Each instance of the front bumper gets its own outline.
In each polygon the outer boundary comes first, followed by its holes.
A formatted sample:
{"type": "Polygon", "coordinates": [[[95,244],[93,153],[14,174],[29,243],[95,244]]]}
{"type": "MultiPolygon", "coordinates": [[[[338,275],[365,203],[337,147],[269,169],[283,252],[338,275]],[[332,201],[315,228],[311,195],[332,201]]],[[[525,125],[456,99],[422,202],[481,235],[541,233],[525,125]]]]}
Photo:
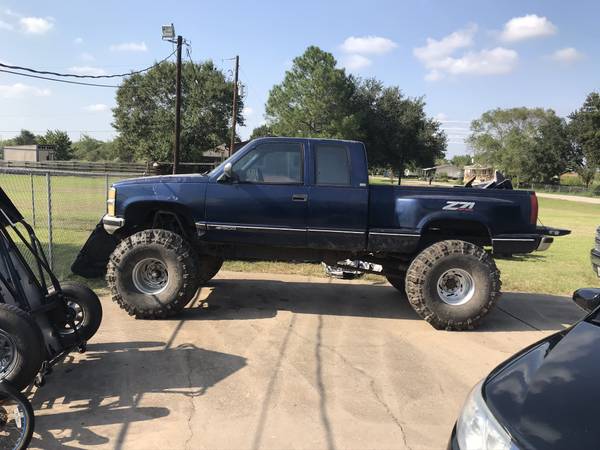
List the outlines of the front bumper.
{"type": "Polygon", "coordinates": [[[104,228],[107,233],[112,234],[121,228],[125,225],[125,219],[112,216],[107,214],[102,217],[102,223],[104,228]]]}

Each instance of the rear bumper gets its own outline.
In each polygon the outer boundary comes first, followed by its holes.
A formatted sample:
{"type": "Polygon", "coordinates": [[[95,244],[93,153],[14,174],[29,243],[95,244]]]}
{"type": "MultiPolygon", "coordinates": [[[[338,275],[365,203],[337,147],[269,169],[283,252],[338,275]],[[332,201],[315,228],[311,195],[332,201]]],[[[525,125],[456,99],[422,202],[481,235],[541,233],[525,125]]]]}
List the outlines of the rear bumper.
{"type": "Polygon", "coordinates": [[[107,214],[102,217],[102,223],[104,228],[107,233],[112,234],[121,228],[125,225],[125,219],[112,216],[107,214]]]}
{"type": "Polygon", "coordinates": [[[492,239],[494,253],[503,254],[523,254],[530,253],[534,251],[544,251],[548,249],[554,241],[554,237],[562,236],[570,234],[570,230],[547,227],[536,227],[536,234],[514,234],[498,235],[492,239]]]}

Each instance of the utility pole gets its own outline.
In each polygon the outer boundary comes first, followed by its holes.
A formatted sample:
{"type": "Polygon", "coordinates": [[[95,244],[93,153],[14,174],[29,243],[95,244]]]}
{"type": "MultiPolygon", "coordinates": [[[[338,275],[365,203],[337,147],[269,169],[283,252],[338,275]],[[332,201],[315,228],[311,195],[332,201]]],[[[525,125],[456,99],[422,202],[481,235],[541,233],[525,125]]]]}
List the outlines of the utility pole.
{"type": "Polygon", "coordinates": [[[177,35],[177,52],[176,75],[176,100],[175,123],[175,138],[173,156],[173,174],[177,174],[178,170],[180,154],[180,145],[181,123],[181,75],[182,45],[183,39],[181,35],[177,35]]]}
{"type": "Polygon", "coordinates": [[[229,157],[233,154],[235,143],[236,130],[237,112],[238,81],[239,61],[239,55],[236,55],[235,60],[234,86],[233,95],[233,103],[232,124],[231,139],[229,151],[229,157]]]}

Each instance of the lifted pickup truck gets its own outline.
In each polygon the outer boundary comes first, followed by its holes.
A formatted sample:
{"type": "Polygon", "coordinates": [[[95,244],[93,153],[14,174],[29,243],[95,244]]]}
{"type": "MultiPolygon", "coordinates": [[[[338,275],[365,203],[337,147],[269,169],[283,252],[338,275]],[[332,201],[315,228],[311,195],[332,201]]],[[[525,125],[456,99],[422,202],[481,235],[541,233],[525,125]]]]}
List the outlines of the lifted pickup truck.
{"type": "Polygon", "coordinates": [[[173,175],[126,180],[113,185],[108,200],[108,211],[80,253],[71,270],[83,276],[97,276],[105,271],[113,300],[136,318],[161,318],[177,313],[194,297],[198,288],[216,275],[225,259],[304,261],[324,261],[332,266],[346,259],[367,261],[383,266],[383,274],[395,288],[405,293],[415,311],[437,329],[461,330],[475,327],[499,299],[501,281],[492,254],[521,254],[546,249],[554,238],[569,231],[536,226],[538,205],[535,193],[510,189],[510,183],[491,183],[483,188],[472,187],[454,188],[369,185],[366,150],[362,143],[351,141],[291,138],[263,138],[252,141],[207,175],[173,175]]]}

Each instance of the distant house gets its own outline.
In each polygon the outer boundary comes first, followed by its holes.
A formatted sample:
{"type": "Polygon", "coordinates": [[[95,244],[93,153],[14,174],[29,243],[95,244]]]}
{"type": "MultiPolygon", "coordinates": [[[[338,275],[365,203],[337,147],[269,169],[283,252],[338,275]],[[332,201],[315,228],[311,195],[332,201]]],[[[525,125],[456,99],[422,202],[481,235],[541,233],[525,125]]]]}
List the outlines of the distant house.
{"type": "Polygon", "coordinates": [[[18,145],[16,146],[5,146],[3,150],[3,160],[6,161],[33,162],[37,162],[50,161],[54,160],[55,149],[53,145],[18,145]]]}
{"type": "Polygon", "coordinates": [[[462,169],[451,164],[443,164],[436,166],[422,169],[424,176],[428,178],[443,176],[454,179],[460,179],[463,175],[462,169]]]}
{"type": "Polygon", "coordinates": [[[494,168],[490,166],[485,166],[478,164],[473,165],[465,166],[464,169],[464,175],[463,179],[465,183],[474,177],[476,183],[490,181],[494,179],[494,168]]]}

